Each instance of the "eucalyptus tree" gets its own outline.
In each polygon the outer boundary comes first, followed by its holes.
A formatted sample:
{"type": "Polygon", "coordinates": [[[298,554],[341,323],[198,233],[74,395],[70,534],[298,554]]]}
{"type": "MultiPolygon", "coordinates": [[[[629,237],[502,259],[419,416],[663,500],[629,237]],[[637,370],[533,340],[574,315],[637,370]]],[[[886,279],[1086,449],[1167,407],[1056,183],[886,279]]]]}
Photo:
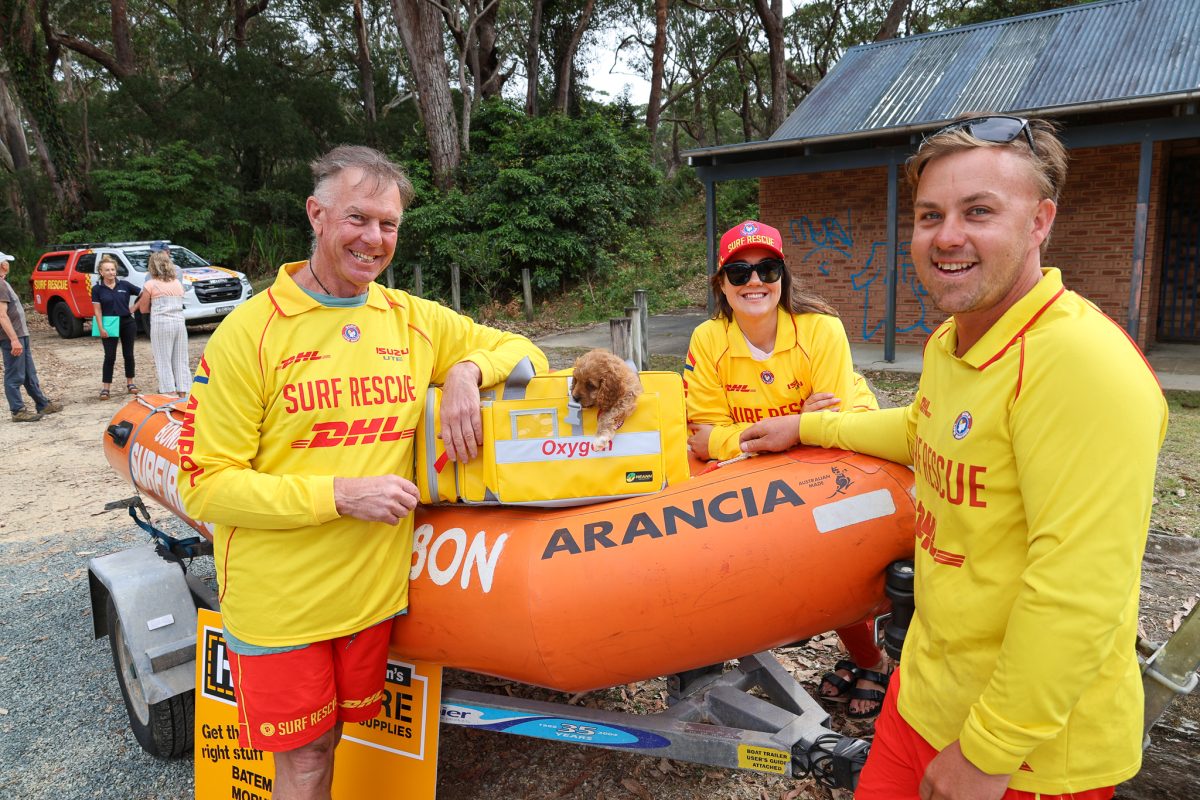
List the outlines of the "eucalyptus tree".
{"type": "Polygon", "coordinates": [[[562,113],[568,113],[572,108],[579,109],[582,79],[586,76],[586,70],[577,63],[576,57],[592,23],[597,0],[546,0],[543,8],[542,31],[542,42],[549,54],[554,76],[554,109],[562,113]]]}
{"type": "Polygon", "coordinates": [[[453,105],[448,76],[442,13],[430,0],[391,0],[394,18],[406,51],[416,90],[419,110],[429,146],[429,154],[435,186],[446,192],[453,186],[462,155],[458,124],[453,105]]]}
{"type": "Polygon", "coordinates": [[[82,206],[84,187],[77,150],[58,100],[54,72],[59,54],[59,46],[40,17],[40,10],[33,0],[0,0],[0,44],[15,97],[27,113],[27,122],[34,140],[41,165],[54,192],[60,214],[69,215],[82,206]]]}

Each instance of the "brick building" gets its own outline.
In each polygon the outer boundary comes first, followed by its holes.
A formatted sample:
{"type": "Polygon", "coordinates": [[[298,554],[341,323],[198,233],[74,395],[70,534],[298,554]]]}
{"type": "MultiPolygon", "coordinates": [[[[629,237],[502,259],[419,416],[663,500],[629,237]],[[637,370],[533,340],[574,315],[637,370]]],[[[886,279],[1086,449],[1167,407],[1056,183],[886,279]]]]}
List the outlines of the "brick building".
{"type": "MultiPolygon", "coordinates": [[[[912,217],[911,192],[902,165],[926,134],[963,112],[982,110],[1051,118],[1060,123],[1072,160],[1055,227],[1042,263],[1061,268],[1067,285],[1085,295],[1126,328],[1143,349],[1161,341],[1200,343],[1200,18],[1194,3],[1175,0],[1111,0],[852,48],[768,141],[690,151],[687,155],[707,189],[709,241],[737,220],[715,220],[715,193],[723,179],[759,178],[761,219],[783,231],[789,267],[839,309],[852,342],[882,343],[889,358],[896,344],[920,344],[944,317],[927,299],[908,253],[912,217]]],[[[715,252],[710,245],[710,273],[715,267],[715,252]]]]}

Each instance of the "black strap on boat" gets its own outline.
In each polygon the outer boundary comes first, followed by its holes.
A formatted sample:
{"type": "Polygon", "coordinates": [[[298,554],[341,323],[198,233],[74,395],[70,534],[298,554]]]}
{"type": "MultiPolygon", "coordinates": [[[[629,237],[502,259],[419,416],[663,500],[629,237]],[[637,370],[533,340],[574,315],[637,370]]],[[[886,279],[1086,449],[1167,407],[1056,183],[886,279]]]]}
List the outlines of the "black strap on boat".
{"type": "Polygon", "coordinates": [[[137,496],[128,500],[128,513],[135,523],[155,540],[157,552],[166,559],[182,563],[182,559],[190,560],[199,556],[212,554],[211,543],[197,535],[184,539],[174,537],[153,525],[150,521],[150,515],[141,497],[137,496]]]}

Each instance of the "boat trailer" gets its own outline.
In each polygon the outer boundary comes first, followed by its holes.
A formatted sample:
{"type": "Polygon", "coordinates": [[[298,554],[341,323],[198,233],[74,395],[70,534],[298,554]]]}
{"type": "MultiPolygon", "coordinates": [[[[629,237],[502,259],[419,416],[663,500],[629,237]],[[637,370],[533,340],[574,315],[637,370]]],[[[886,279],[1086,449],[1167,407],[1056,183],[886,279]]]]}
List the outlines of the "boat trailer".
{"type": "MultiPolygon", "coordinates": [[[[441,723],[618,750],[724,768],[749,770],[793,778],[810,778],[830,788],[853,789],[868,752],[869,742],[831,730],[830,716],[768,650],[738,658],[728,670],[723,663],[668,676],[667,709],[653,714],[633,714],[454,688],[442,691],[441,723]]],[[[212,543],[201,537],[176,538],[153,525],[140,496],[109,504],[109,509],[126,508],[136,524],[152,536],[153,542],[88,561],[95,637],[109,636],[118,677],[135,736],[146,751],[160,757],[180,757],[192,751],[195,683],[194,654],[197,607],[219,611],[215,590],[187,569],[194,559],[212,556],[212,543]]],[[[902,561],[889,566],[885,588],[894,610],[876,621],[876,634],[893,659],[898,657],[912,611],[912,562],[902,561]]]]}

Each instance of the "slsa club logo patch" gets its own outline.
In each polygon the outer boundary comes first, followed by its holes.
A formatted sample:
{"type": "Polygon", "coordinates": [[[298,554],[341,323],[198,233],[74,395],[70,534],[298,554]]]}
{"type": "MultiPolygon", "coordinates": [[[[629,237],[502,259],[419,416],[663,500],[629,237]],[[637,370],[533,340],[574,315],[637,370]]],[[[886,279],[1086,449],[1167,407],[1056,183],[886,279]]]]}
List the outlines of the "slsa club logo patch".
{"type": "Polygon", "coordinates": [[[742,226],[741,231],[742,235],[751,235],[757,232],[759,229],[758,225],[752,222],[748,222],[742,226]]]}
{"type": "Polygon", "coordinates": [[[768,370],[765,370],[760,373],[760,378],[763,383],[769,385],[773,383],[775,378],[772,372],[768,370]]]}
{"type": "Polygon", "coordinates": [[[353,324],[348,324],[343,327],[341,334],[342,336],[347,342],[354,343],[358,342],[361,337],[361,332],[357,325],[353,324]]]}
{"type": "Polygon", "coordinates": [[[967,436],[971,429],[973,422],[973,418],[969,411],[963,411],[954,422],[952,431],[953,437],[957,440],[961,440],[967,436]]]}

